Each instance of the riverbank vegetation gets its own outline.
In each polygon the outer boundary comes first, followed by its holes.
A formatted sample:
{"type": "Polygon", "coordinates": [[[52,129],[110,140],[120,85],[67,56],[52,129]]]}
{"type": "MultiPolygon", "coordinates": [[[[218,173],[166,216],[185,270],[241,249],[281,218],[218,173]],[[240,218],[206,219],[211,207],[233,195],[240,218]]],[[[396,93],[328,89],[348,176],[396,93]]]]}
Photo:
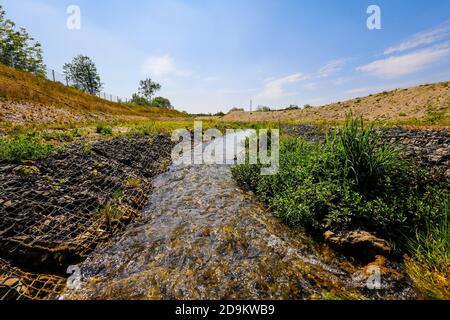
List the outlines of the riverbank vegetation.
{"type": "MultiPolygon", "coordinates": [[[[420,290],[422,282],[430,287],[430,283],[423,279],[421,269],[426,268],[432,275],[440,273],[444,280],[448,275],[444,267],[438,268],[436,264],[437,258],[441,267],[450,263],[448,255],[441,255],[442,251],[450,251],[448,240],[449,191],[446,187],[427,179],[427,172],[411,163],[403,160],[393,146],[383,143],[382,136],[360,119],[348,118],[342,128],[328,135],[325,142],[308,142],[300,138],[287,137],[282,140],[280,148],[280,170],[275,176],[260,176],[260,165],[240,165],[233,168],[233,176],[241,186],[256,193],[283,221],[292,226],[300,225],[314,233],[322,233],[328,230],[335,232],[343,232],[358,229],[368,231],[391,241],[399,252],[409,252],[412,256],[409,271],[420,290]]],[[[438,293],[431,297],[439,297],[438,293]]]]}

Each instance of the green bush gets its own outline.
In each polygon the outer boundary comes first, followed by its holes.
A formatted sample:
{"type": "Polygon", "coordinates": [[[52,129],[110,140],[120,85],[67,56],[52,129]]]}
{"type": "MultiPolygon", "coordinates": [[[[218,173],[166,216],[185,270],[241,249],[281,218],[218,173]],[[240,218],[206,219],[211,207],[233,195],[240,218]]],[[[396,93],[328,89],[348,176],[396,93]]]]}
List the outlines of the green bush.
{"type": "Polygon", "coordinates": [[[277,215],[290,225],[302,225],[313,231],[323,232],[328,229],[339,231],[362,228],[393,240],[398,240],[424,228],[426,224],[437,225],[445,212],[442,204],[449,195],[448,191],[443,187],[421,184],[418,177],[422,174],[414,167],[401,159],[393,147],[383,144],[380,136],[370,127],[366,127],[361,120],[348,119],[344,127],[326,138],[326,143],[306,142],[298,138],[286,138],[281,141],[280,152],[280,170],[275,176],[260,176],[260,165],[250,165],[246,164],[233,167],[232,171],[235,179],[242,187],[253,191],[266,202],[277,215]]]}
{"type": "Polygon", "coordinates": [[[44,158],[48,156],[56,150],[54,146],[46,143],[42,143],[39,139],[25,135],[19,135],[13,136],[0,137],[0,159],[13,160],[38,160],[44,158]]]}
{"type": "Polygon", "coordinates": [[[141,106],[151,106],[151,102],[147,99],[146,98],[141,96],[138,94],[133,94],[130,103],[134,105],[141,106]]]}
{"type": "Polygon", "coordinates": [[[169,99],[162,97],[155,97],[152,101],[152,105],[159,108],[171,109],[173,108],[171,103],[169,99]]]}
{"type": "Polygon", "coordinates": [[[100,125],[98,125],[96,129],[96,132],[103,135],[112,135],[113,131],[112,127],[108,126],[100,125]]]}

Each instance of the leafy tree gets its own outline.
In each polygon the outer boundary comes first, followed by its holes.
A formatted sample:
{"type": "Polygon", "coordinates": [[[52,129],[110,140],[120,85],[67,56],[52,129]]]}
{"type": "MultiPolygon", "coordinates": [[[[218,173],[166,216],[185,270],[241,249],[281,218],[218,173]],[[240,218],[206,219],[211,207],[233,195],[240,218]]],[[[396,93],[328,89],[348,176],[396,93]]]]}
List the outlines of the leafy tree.
{"type": "Polygon", "coordinates": [[[152,100],[152,105],[160,108],[171,109],[173,109],[171,102],[170,103],[169,99],[162,97],[157,97],[152,100]]]}
{"type": "Polygon", "coordinates": [[[153,81],[149,78],[140,81],[139,86],[138,93],[132,95],[131,103],[136,105],[147,106],[154,104],[159,107],[167,108],[171,108],[170,101],[164,98],[160,97],[156,98],[153,101],[152,98],[157,91],[161,89],[161,85],[153,81]]]}
{"type": "Polygon", "coordinates": [[[271,111],[270,107],[264,106],[258,106],[257,110],[255,111],[260,112],[267,112],[271,111]]]}
{"type": "Polygon", "coordinates": [[[155,82],[154,82],[149,78],[140,81],[139,94],[140,95],[145,98],[149,101],[151,101],[155,93],[161,89],[161,85],[155,82]]]}
{"type": "Polygon", "coordinates": [[[66,63],[63,67],[64,73],[68,81],[76,88],[83,91],[91,94],[96,95],[101,91],[103,85],[101,82],[100,76],[97,71],[95,64],[88,56],[78,55],[73,59],[71,63],[66,63]]]}
{"type": "Polygon", "coordinates": [[[15,23],[5,17],[5,12],[0,5],[0,62],[3,64],[39,75],[45,75],[45,66],[43,63],[43,58],[41,44],[31,37],[24,28],[17,28],[15,23]]]}
{"type": "Polygon", "coordinates": [[[149,101],[145,98],[141,96],[138,94],[133,94],[130,102],[135,105],[142,106],[150,106],[150,105],[149,101]]]}
{"type": "Polygon", "coordinates": [[[243,112],[245,111],[244,108],[234,107],[231,109],[230,109],[229,113],[236,112],[243,112]]]}

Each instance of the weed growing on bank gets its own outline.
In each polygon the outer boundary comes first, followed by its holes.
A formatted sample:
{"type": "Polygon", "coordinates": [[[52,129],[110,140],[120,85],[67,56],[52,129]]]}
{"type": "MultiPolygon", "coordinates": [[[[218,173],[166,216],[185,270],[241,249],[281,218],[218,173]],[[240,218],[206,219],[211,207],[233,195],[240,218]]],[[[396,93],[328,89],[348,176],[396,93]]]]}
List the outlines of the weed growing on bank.
{"type": "Polygon", "coordinates": [[[0,137],[0,159],[7,160],[14,160],[18,161],[23,160],[37,160],[45,158],[57,150],[57,148],[51,144],[41,141],[41,139],[27,135],[16,135],[12,136],[4,136],[0,137]]]}

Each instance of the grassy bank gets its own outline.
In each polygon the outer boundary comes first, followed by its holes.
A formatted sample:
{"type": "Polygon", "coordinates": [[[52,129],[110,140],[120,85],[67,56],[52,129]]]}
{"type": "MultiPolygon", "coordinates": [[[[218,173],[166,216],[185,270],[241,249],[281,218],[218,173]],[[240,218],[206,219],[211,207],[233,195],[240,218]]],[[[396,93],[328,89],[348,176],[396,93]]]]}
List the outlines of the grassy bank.
{"type": "MultiPolygon", "coordinates": [[[[327,230],[335,232],[362,229],[369,231],[391,241],[400,252],[410,251],[412,256],[411,272],[419,267],[433,269],[435,260],[422,257],[437,256],[443,250],[449,250],[448,243],[448,223],[443,223],[449,216],[448,203],[450,196],[447,187],[427,182],[426,172],[403,160],[392,146],[382,143],[382,138],[373,129],[357,119],[348,119],[338,134],[334,133],[328,137],[325,143],[317,143],[307,142],[299,138],[283,138],[280,148],[280,170],[275,176],[260,176],[260,165],[241,165],[233,168],[233,176],[241,186],[256,193],[283,221],[292,226],[300,225],[314,233],[322,233],[327,230]],[[444,243],[430,240],[447,235],[444,243]]],[[[441,264],[449,264],[448,255],[443,255],[441,264]]],[[[417,277],[418,288],[424,282],[417,277]]]]}

